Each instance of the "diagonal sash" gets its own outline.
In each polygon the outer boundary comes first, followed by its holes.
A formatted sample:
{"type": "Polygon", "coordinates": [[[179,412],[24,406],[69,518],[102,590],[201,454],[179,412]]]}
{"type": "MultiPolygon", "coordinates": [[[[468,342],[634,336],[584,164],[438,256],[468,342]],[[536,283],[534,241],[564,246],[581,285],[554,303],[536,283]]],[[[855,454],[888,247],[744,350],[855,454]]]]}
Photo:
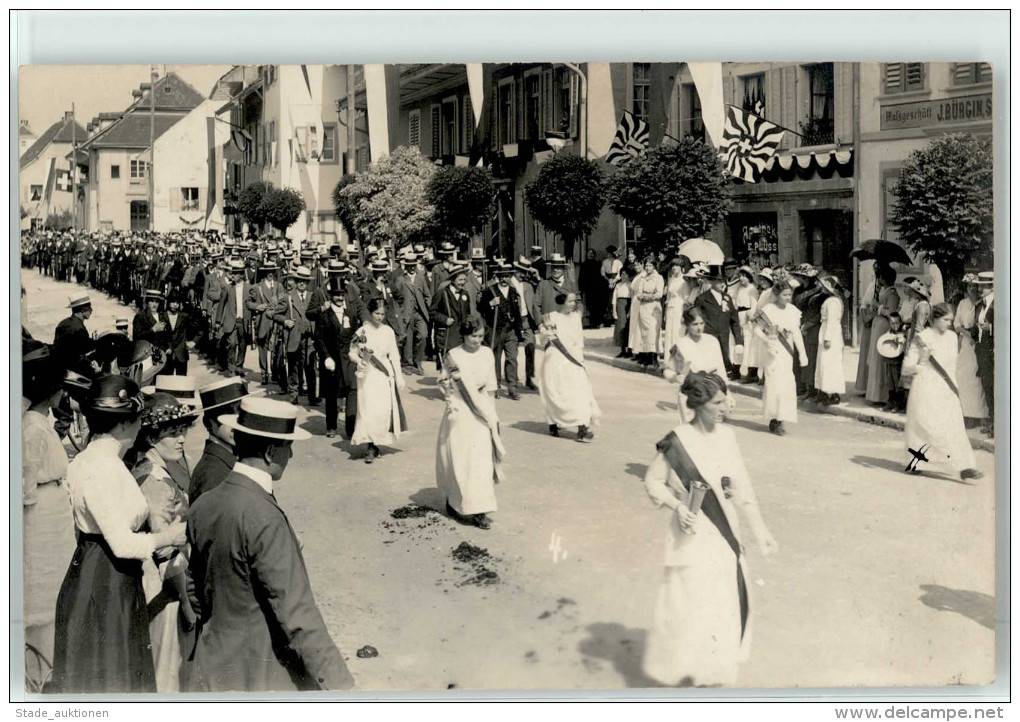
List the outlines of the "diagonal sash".
{"type": "Polygon", "coordinates": [[[498,428],[498,424],[492,424],[481,408],[474,394],[464,382],[462,377],[458,379],[453,379],[452,374],[458,370],[457,366],[447,354],[443,357],[443,365],[450,375],[450,379],[456,387],[461,397],[472,413],[478,420],[489,428],[492,442],[495,481],[502,482],[505,477],[501,466],[501,462],[506,453],[498,428]]]}
{"type": "Polygon", "coordinates": [[[949,387],[952,392],[959,398],[959,391],[955,383],[952,378],[938,360],[933,355],[929,355],[928,360],[932,367],[943,379],[949,387]]]}
{"type": "Polygon", "coordinates": [[[557,336],[554,336],[550,341],[548,345],[552,345],[570,362],[585,370],[584,365],[572,356],[557,336]]]}
{"type": "MultiPolygon", "coordinates": [[[[742,636],[746,629],[749,612],[749,604],[746,585],[741,564],[742,554],[740,544],[731,528],[714,490],[706,491],[701,510],[717,529],[737,557],[737,585],[740,604],[742,636]]],[[[685,490],[689,491],[694,482],[705,482],[704,478],[675,432],[671,432],[655,446],[661,452],[683,484],[685,490]]]]}

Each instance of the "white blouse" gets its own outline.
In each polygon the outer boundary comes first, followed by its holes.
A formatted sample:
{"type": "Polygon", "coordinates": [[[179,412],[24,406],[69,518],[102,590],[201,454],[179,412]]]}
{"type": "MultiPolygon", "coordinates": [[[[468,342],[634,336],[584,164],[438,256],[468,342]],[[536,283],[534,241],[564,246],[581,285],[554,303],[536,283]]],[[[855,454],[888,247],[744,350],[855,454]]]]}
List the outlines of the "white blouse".
{"type": "Polygon", "coordinates": [[[138,532],[148,518],[148,506],[139,485],[119,456],[120,442],[108,436],[98,436],[69,464],[67,476],[75,525],[82,533],[102,535],[116,557],[124,559],[145,559],[151,556],[155,548],[152,535],[138,532]]]}

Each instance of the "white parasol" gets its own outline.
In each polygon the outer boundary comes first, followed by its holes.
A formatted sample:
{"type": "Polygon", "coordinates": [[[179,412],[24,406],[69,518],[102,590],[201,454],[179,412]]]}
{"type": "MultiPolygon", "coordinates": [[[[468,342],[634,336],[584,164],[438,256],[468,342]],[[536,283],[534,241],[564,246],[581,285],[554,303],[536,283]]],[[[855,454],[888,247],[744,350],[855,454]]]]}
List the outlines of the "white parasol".
{"type": "Polygon", "coordinates": [[[685,241],[678,247],[677,254],[687,257],[692,263],[699,262],[710,265],[721,265],[724,261],[725,256],[721,248],[716,243],[704,238],[693,238],[685,241]]]}

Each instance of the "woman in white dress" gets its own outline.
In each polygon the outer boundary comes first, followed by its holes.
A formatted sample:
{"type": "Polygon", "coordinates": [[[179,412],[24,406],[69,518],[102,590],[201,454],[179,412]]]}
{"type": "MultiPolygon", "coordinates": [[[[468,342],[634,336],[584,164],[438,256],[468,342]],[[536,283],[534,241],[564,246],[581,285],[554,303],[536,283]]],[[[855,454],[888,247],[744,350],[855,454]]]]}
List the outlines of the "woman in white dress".
{"type": "Polygon", "coordinates": [[[456,520],[485,529],[490,529],[491,521],[487,515],[497,510],[495,482],[502,478],[501,463],[504,452],[499,433],[499,421],[493,399],[498,388],[493,351],[484,345],[485,323],[476,315],[467,318],[460,326],[462,344],[448,351],[443,360],[443,370],[439,382],[446,399],[446,408],[439,430],[436,455],[436,484],[444,496],[448,515],[456,520]]]}
{"type": "MultiPolygon", "coordinates": [[[[47,346],[40,344],[23,357],[24,396],[29,405],[22,418],[22,486],[24,533],[24,611],[25,639],[50,665],[53,659],[56,603],[62,580],[76,546],[70,499],[65,480],[69,461],[50,416],[50,409],[56,407],[62,395],[60,367],[47,346]]],[[[41,668],[33,654],[26,656],[26,680],[39,690],[48,670],[41,668]]]]}
{"type": "Polygon", "coordinates": [[[691,291],[691,285],[684,275],[681,261],[678,257],[671,262],[670,273],[666,286],[665,323],[663,349],[667,357],[673,347],[684,334],[684,325],[683,316],[691,291]]]}
{"type": "Polygon", "coordinates": [[[543,320],[539,344],[544,350],[537,373],[540,380],[539,387],[551,435],[558,436],[561,427],[577,427],[577,441],[586,443],[595,438],[589,427],[602,415],[593,394],[589,377],[583,363],[584,338],[575,294],[567,293],[557,296],[558,310],[547,315],[543,320]]]}
{"type": "Polygon", "coordinates": [[[829,296],[822,302],[818,340],[814,385],[818,392],[820,404],[831,405],[840,403],[846,385],[843,354],[844,350],[844,337],[842,323],[844,309],[843,298],[845,294],[839,280],[834,276],[829,274],[819,277],[819,284],[829,296]]]}
{"type": "Polygon", "coordinates": [[[737,354],[734,336],[730,335],[731,354],[730,358],[733,364],[739,366],[742,376],[747,376],[747,359],[749,352],[750,340],[753,335],[750,320],[754,311],[759,292],[755,284],[755,271],[748,266],[741,266],[738,271],[738,280],[731,293],[734,305],[737,310],[743,338],[745,342],[741,351],[737,354]]]}
{"type": "Polygon", "coordinates": [[[980,379],[977,374],[978,367],[972,331],[976,322],[976,308],[979,298],[975,275],[968,274],[963,278],[966,285],[966,294],[957,307],[953,327],[959,336],[960,344],[957,362],[956,375],[959,387],[961,404],[965,418],[981,420],[988,416],[987,405],[980,379]]]}
{"type": "Polygon", "coordinates": [[[922,453],[930,462],[948,465],[964,479],[979,479],[984,475],[975,468],[976,460],[964,423],[962,408],[955,389],[956,382],[953,376],[957,361],[958,338],[951,328],[953,321],[952,309],[946,304],[938,304],[932,308],[932,325],[916,334],[904,357],[902,373],[914,375],[908,402],[905,429],[907,449],[922,453]]]}
{"type": "Polygon", "coordinates": [[[745,343],[745,350],[740,371],[742,375],[741,381],[745,383],[763,383],[763,378],[759,378],[759,367],[764,364],[764,354],[763,343],[754,332],[754,325],[753,320],[758,311],[773,302],[773,276],[771,268],[763,268],[758,272],[756,281],[758,294],[747,317],[747,327],[742,330],[745,343]]]}
{"type": "MultiPolygon", "coordinates": [[[[676,346],[676,351],[670,353],[666,360],[664,376],[667,381],[677,384],[677,399],[681,423],[691,423],[694,415],[684,402],[682,391],[684,382],[689,374],[703,372],[715,374],[721,377],[726,377],[726,370],[718,338],[704,333],[705,324],[702,312],[698,307],[691,307],[684,312],[683,317],[687,334],[681,338],[676,346]]],[[[728,390],[726,390],[728,405],[731,409],[735,404],[728,390]]]]}
{"type": "Polygon", "coordinates": [[[657,355],[662,352],[662,300],[664,293],[664,282],[661,276],[656,270],[654,258],[650,257],[645,260],[643,270],[631,283],[632,290],[630,339],[629,344],[637,362],[644,366],[657,366],[657,355]]]}
{"type": "Polygon", "coordinates": [[[742,556],[740,521],[736,510],[740,508],[765,556],[779,548],[762,519],[753,486],[742,460],[733,430],[721,423],[726,405],[726,382],[719,375],[700,372],[688,375],[682,390],[695,417],[692,423],[679,425],[657,445],[657,452],[645,475],[645,487],[654,504],[671,510],[666,538],[663,578],[655,609],[653,625],[648,635],[643,663],[645,674],[664,684],[686,686],[735,685],[739,663],[748,658],[751,634],[746,564],[742,556]],[[704,491],[699,511],[691,510],[691,495],[697,496],[704,491]],[[699,476],[708,488],[697,489],[699,476]]]}
{"type": "Polygon", "coordinates": [[[386,306],[383,298],[374,298],[368,301],[369,320],[363,324],[352,341],[349,357],[357,366],[356,374],[358,387],[356,424],[351,442],[354,446],[368,444],[364,458],[366,463],[371,463],[380,456],[379,444],[391,444],[408,428],[399,393],[405,385],[395,334],[385,322],[386,306]]]}
{"type": "Polygon", "coordinates": [[[769,430],[778,435],[785,435],[784,422],[797,423],[797,396],[794,372],[795,352],[802,368],[807,365],[807,357],[800,329],[801,312],[792,304],[793,288],[788,282],[782,282],[774,288],[775,300],[761,309],[754,333],[764,342],[765,378],[763,401],[763,415],[769,422],[769,430]]]}

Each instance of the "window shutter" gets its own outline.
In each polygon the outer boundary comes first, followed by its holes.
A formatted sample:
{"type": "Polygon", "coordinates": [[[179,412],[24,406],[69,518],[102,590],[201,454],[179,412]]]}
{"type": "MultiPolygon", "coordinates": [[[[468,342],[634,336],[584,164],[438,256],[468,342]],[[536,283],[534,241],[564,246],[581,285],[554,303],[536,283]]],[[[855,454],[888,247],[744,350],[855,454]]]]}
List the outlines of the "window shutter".
{"type": "Polygon", "coordinates": [[[460,146],[461,138],[460,123],[461,125],[459,98],[454,97],[453,102],[453,118],[454,122],[451,137],[451,142],[450,155],[457,155],[461,150],[460,146]]]}
{"type": "Polygon", "coordinates": [[[430,157],[435,158],[439,158],[441,151],[441,132],[441,108],[437,104],[430,107],[431,127],[431,148],[430,157]]]}
{"type": "Polygon", "coordinates": [[[474,136],[475,118],[470,96],[468,95],[462,97],[462,117],[463,139],[463,153],[467,154],[471,151],[474,140],[474,136]]]}
{"type": "Polygon", "coordinates": [[[967,84],[973,82],[972,78],[973,72],[973,64],[965,63],[960,63],[953,66],[953,84],[956,85],[967,84]]]}
{"type": "Polygon", "coordinates": [[[198,210],[203,213],[207,210],[207,201],[208,187],[198,187],[198,210]]]}
{"type": "Polygon", "coordinates": [[[554,116],[553,87],[553,75],[551,70],[547,70],[542,73],[541,95],[542,107],[542,129],[543,133],[557,130],[552,125],[554,116]]]}
{"type": "Polygon", "coordinates": [[[912,89],[921,89],[924,85],[924,63],[904,63],[905,69],[904,73],[905,77],[905,88],[909,90],[912,89]]]}
{"type": "Polygon", "coordinates": [[[977,82],[992,82],[992,64],[985,62],[977,63],[977,82]]]}
{"type": "Polygon", "coordinates": [[[884,67],[885,73],[885,92],[888,94],[899,92],[903,89],[903,63],[886,63],[884,67]]]}
{"type": "Polygon", "coordinates": [[[573,138],[578,136],[578,115],[579,93],[579,81],[575,74],[570,72],[570,87],[569,98],[570,102],[569,115],[569,137],[573,138]]]}
{"type": "Polygon", "coordinates": [[[169,191],[169,204],[170,212],[175,213],[180,212],[181,193],[181,189],[177,188],[171,188],[169,191]]]}
{"type": "Polygon", "coordinates": [[[408,142],[409,146],[420,149],[421,139],[421,130],[420,126],[421,114],[420,110],[413,110],[409,112],[408,121],[408,142]]]}

